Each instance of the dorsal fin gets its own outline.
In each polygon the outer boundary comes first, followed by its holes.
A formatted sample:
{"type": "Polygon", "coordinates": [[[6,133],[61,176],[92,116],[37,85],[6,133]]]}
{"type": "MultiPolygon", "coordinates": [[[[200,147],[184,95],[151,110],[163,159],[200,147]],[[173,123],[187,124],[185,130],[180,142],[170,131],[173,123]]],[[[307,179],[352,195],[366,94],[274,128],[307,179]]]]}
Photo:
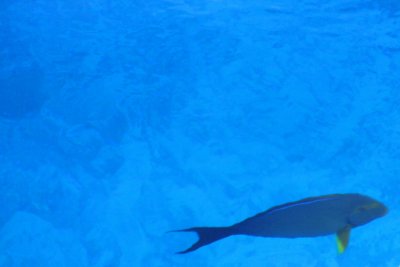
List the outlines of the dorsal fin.
{"type": "Polygon", "coordinates": [[[313,197],[307,198],[292,202],[287,203],[273,207],[269,209],[262,213],[271,213],[281,210],[296,206],[309,204],[317,202],[325,201],[337,198],[338,197],[342,195],[338,194],[332,194],[330,195],[321,196],[317,197],[313,197]]]}

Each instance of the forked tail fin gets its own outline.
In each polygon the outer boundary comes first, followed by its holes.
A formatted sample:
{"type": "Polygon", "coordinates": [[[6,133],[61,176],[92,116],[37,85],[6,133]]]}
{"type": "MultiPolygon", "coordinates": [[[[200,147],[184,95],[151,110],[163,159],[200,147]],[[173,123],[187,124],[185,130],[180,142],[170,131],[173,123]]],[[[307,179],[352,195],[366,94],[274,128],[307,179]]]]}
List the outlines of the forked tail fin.
{"type": "Polygon", "coordinates": [[[187,249],[183,251],[177,252],[179,254],[184,254],[198,249],[199,248],[229,236],[233,234],[230,227],[196,227],[192,228],[174,231],[175,232],[195,232],[197,233],[199,238],[197,242],[187,249]]]}

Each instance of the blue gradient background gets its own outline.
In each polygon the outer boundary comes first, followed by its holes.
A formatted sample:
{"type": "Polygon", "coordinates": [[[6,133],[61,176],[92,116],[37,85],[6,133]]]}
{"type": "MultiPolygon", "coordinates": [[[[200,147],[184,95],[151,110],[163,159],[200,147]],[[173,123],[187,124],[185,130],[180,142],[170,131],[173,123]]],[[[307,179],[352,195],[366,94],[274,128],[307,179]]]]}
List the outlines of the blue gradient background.
{"type": "Polygon", "coordinates": [[[131,1],[87,0],[0,0],[0,266],[58,267],[165,266],[308,266],[400,266],[399,210],[400,156],[400,3],[395,0],[307,1],[181,0],[131,1]],[[350,245],[345,254],[337,256],[334,236],[309,239],[271,239],[244,237],[231,237],[187,255],[174,255],[197,239],[193,234],[165,234],[169,230],[195,226],[229,225],[275,205],[309,196],[344,192],[360,192],[379,199],[388,205],[390,212],[386,217],[353,231],[350,245]]]}

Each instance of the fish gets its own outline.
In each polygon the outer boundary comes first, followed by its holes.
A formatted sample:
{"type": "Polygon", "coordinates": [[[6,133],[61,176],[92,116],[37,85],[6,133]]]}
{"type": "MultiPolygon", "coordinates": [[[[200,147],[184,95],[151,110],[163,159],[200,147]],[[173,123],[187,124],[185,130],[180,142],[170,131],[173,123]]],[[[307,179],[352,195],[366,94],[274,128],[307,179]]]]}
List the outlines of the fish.
{"type": "Polygon", "coordinates": [[[179,230],[175,230],[170,232],[195,232],[198,236],[198,240],[191,247],[176,253],[181,254],[192,252],[202,247],[227,237],[237,235],[243,235],[260,237],[281,238],[308,238],[336,234],[337,249],[339,254],[343,253],[348,246],[350,238],[350,233],[352,229],[366,224],[387,214],[389,209],[382,203],[368,196],[356,193],[347,193],[345,194],[333,194],[306,198],[296,201],[283,204],[269,208],[269,209],[230,226],[222,227],[195,227],[179,230]]]}

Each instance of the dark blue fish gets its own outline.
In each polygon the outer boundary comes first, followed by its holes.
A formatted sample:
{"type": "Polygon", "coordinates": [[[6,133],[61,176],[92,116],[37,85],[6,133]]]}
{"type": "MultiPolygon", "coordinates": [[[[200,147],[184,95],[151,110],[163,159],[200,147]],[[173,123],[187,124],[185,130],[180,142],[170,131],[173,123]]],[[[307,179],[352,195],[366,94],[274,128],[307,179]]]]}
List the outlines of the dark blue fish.
{"type": "Polygon", "coordinates": [[[356,194],[335,194],[308,198],[273,207],[265,211],[231,226],[225,227],[196,227],[177,231],[180,232],[195,232],[199,235],[199,240],[189,248],[178,253],[182,254],[187,253],[226,237],[233,235],[245,235],[265,237],[295,238],[304,237],[313,237],[336,234],[337,238],[338,251],[341,253],[345,250],[349,242],[350,231],[351,229],[365,224],[385,215],[388,211],[384,204],[367,196],[356,194]]]}

